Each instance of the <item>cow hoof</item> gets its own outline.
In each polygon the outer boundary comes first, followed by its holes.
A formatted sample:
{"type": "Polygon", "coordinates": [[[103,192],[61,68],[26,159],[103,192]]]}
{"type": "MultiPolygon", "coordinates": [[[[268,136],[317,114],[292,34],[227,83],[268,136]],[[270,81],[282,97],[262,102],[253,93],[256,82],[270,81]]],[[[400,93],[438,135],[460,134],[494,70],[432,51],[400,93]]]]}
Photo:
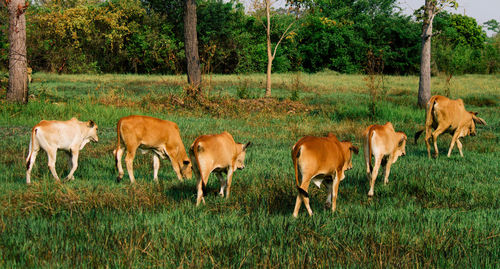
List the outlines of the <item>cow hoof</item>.
{"type": "Polygon", "coordinates": [[[368,194],[368,198],[369,196],[370,198],[374,196],[374,193],[373,192],[369,192],[368,194]]]}
{"type": "Polygon", "coordinates": [[[326,209],[331,208],[332,204],[327,202],[326,204],[325,202],[325,207],[326,209]]]}
{"type": "Polygon", "coordinates": [[[116,180],[117,183],[120,183],[122,179],[123,178],[117,177],[116,180]]]}

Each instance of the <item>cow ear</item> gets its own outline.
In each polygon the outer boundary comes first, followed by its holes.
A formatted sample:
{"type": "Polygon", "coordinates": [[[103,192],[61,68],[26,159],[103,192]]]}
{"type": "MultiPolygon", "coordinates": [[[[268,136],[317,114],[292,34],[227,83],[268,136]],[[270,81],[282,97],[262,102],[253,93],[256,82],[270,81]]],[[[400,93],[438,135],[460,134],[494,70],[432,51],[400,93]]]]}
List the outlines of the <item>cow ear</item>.
{"type": "Polygon", "coordinates": [[[183,164],[185,165],[189,165],[190,163],[190,161],[188,160],[183,160],[183,164]]]}
{"type": "Polygon", "coordinates": [[[359,150],[358,147],[354,146],[353,144],[349,149],[355,153],[356,154],[358,154],[359,150]]]}
{"type": "Polygon", "coordinates": [[[247,150],[245,149],[248,148],[252,143],[251,142],[247,142],[243,147],[243,151],[247,150]]]}
{"type": "Polygon", "coordinates": [[[401,147],[403,144],[405,140],[406,142],[407,137],[406,139],[406,136],[403,136],[400,140],[398,144],[398,147],[401,147]]]}
{"type": "Polygon", "coordinates": [[[95,126],[95,122],[91,120],[90,119],[87,123],[87,125],[89,128],[93,128],[95,126]]]}
{"type": "Polygon", "coordinates": [[[487,125],[484,119],[481,118],[476,116],[477,114],[476,112],[472,117],[474,122],[478,124],[487,125]]]}

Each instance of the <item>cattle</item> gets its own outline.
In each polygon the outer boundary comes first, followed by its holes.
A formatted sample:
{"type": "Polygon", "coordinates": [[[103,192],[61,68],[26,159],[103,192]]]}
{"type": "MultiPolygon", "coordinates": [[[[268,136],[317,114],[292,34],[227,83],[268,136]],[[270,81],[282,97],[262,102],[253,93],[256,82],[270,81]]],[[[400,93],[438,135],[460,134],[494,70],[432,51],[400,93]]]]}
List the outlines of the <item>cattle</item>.
{"type": "Polygon", "coordinates": [[[251,145],[251,141],[244,144],[235,142],[232,135],[226,131],[220,134],[208,135],[200,136],[194,141],[189,150],[191,161],[193,164],[193,169],[198,179],[197,186],[197,200],[196,205],[198,206],[202,200],[205,205],[204,192],[210,173],[214,172],[221,184],[219,195],[224,197],[224,189],[226,189],[226,198],[229,198],[233,173],[238,169],[244,169],[245,165],[244,162],[246,154],[246,149],[251,145]],[[227,173],[227,179],[223,177],[223,173],[227,173]]]}
{"type": "Polygon", "coordinates": [[[59,149],[66,151],[71,155],[71,169],[66,179],[71,180],[75,179],[73,175],[78,166],[78,161],[79,151],[83,149],[86,144],[91,141],[98,142],[97,132],[99,127],[91,120],[86,122],[82,122],[74,118],[67,121],[49,121],[43,120],[33,127],[30,140],[28,156],[26,160],[26,183],[31,184],[31,172],[40,148],[46,152],[48,157],[48,167],[56,181],[60,182],[55,167],[57,151],[59,149]]]}
{"type": "Polygon", "coordinates": [[[113,152],[118,172],[117,182],[121,181],[124,174],[121,161],[123,152],[122,145],[126,150],[126,155],[125,160],[128,173],[131,183],[135,182],[133,167],[133,162],[138,148],[142,153],[153,152],[153,159],[154,181],[158,183],[158,172],[160,165],[160,158],[168,157],[177,176],[181,182],[184,178],[190,179],[192,176],[192,170],[191,163],[186,153],[180,134],[179,128],[176,123],[169,121],[147,116],[131,115],[120,119],[117,124],[117,147],[113,152]]]}
{"type": "MultiPolygon", "coordinates": [[[[453,136],[447,156],[450,157],[453,148],[456,142],[461,157],[463,157],[462,148],[462,144],[459,139],[468,135],[475,136],[476,134],[476,129],[475,124],[479,124],[486,125],[486,121],[476,115],[479,113],[466,111],[463,100],[461,99],[453,100],[443,96],[436,95],[431,97],[427,105],[426,113],[425,132],[425,141],[427,148],[429,158],[431,158],[431,152],[429,140],[432,138],[434,145],[435,152],[434,156],[436,159],[438,155],[437,138],[441,133],[448,133],[453,136]]],[[[419,130],[415,135],[415,144],[423,131],[423,130],[419,130]]]]}
{"type": "Polygon", "coordinates": [[[370,184],[370,189],[367,196],[374,196],[374,187],[380,166],[385,164],[385,169],[384,184],[387,184],[390,171],[391,165],[397,161],[398,157],[403,156],[406,154],[405,148],[407,137],[404,132],[395,132],[393,125],[389,121],[384,125],[371,125],[363,132],[364,142],[364,154],[367,172],[367,177],[370,184]],[[375,162],[375,166],[372,167],[372,161],[371,163],[372,156],[374,156],[375,162]]]}
{"type": "Polygon", "coordinates": [[[28,83],[32,83],[32,68],[28,67],[27,68],[27,77],[28,83]]]}
{"type": "Polygon", "coordinates": [[[352,153],[358,154],[358,148],[348,141],[340,142],[335,135],[329,133],[327,137],[323,137],[307,136],[300,139],[294,146],[292,150],[291,155],[295,171],[296,186],[299,192],[297,197],[293,216],[297,218],[300,207],[303,201],[310,216],[313,214],[309,204],[308,188],[311,180],[319,187],[323,181],[328,188],[327,206],[334,212],[336,208],[336,202],[339,184],[345,177],[345,171],[352,168],[352,153]],[[300,176],[301,182],[298,181],[300,176]]]}

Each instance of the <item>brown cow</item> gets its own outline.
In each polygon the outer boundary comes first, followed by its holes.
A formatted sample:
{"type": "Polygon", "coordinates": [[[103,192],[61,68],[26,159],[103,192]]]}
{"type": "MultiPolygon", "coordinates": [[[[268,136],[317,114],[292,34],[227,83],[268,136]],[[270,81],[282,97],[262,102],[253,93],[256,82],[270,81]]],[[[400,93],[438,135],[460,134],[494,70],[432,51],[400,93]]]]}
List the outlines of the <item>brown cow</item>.
{"type": "Polygon", "coordinates": [[[384,184],[387,184],[390,171],[391,165],[396,162],[399,156],[404,156],[406,153],[405,148],[407,137],[404,132],[395,132],[393,126],[389,121],[384,125],[371,125],[363,132],[364,142],[364,154],[367,171],[367,177],[370,183],[370,189],[367,196],[373,196],[374,192],[374,187],[380,166],[383,162],[385,156],[386,158],[384,184]],[[373,168],[371,162],[372,154],[375,158],[375,165],[373,168]]]}
{"type": "MultiPolygon", "coordinates": [[[[434,145],[435,152],[434,157],[438,157],[437,137],[444,132],[448,133],[452,135],[452,139],[447,156],[450,157],[453,148],[456,142],[461,156],[463,157],[462,148],[462,144],[459,139],[468,135],[475,136],[476,132],[475,123],[486,125],[486,122],[481,118],[476,116],[479,113],[466,111],[464,104],[462,99],[453,100],[443,96],[436,95],[431,97],[427,105],[425,129],[425,140],[429,158],[431,157],[431,152],[429,140],[432,138],[434,145]],[[435,129],[433,133],[431,129],[435,129]]],[[[423,130],[420,130],[415,135],[415,144],[423,131],[423,130]]]]}
{"type": "Polygon", "coordinates": [[[66,179],[71,180],[75,179],[73,175],[78,166],[79,151],[83,149],[86,144],[91,141],[96,142],[98,141],[97,133],[98,129],[97,125],[92,121],[83,122],[73,118],[67,121],[49,121],[43,120],[33,127],[29,147],[29,154],[26,160],[26,183],[31,184],[31,171],[35,162],[38,153],[40,149],[46,151],[48,158],[48,167],[56,181],[60,181],[55,168],[56,156],[59,149],[68,152],[71,156],[71,169],[66,179]]]}
{"type": "Polygon", "coordinates": [[[203,196],[205,187],[208,181],[209,176],[211,172],[215,173],[221,184],[219,195],[224,196],[224,188],[226,188],[226,198],[229,198],[232,179],[234,171],[245,167],[244,162],[247,149],[251,142],[244,144],[235,142],[231,134],[224,132],[220,134],[199,136],[193,143],[190,148],[190,156],[195,174],[198,178],[197,187],[197,207],[202,200],[205,203],[203,196]],[[227,181],[223,176],[223,172],[227,173],[227,181]]]}
{"type": "Polygon", "coordinates": [[[358,148],[348,141],[340,142],[335,135],[329,133],[327,137],[322,137],[306,136],[299,140],[294,146],[291,153],[295,172],[296,185],[298,189],[299,193],[297,197],[293,216],[297,218],[302,201],[303,201],[309,214],[312,215],[312,211],[309,204],[308,188],[311,180],[319,187],[324,179],[328,189],[327,206],[331,205],[332,213],[336,208],[336,202],[339,184],[345,177],[344,172],[352,168],[352,152],[358,154],[358,148]],[[301,176],[301,183],[298,181],[301,176]]]}
{"type": "Polygon", "coordinates": [[[122,178],[124,174],[121,162],[123,151],[121,145],[125,146],[127,153],[125,160],[131,184],[135,182],[135,178],[133,172],[133,162],[137,149],[140,149],[142,153],[149,151],[153,151],[154,180],[158,182],[158,172],[160,164],[159,158],[163,158],[168,157],[177,176],[181,182],[183,177],[188,179],[192,177],[192,168],[181,138],[179,129],[176,123],[147,116],[132,115],[119,119],[117,126],[117,147],[113,152],[119,174],[117,178],[118,183],[122,178]]]}

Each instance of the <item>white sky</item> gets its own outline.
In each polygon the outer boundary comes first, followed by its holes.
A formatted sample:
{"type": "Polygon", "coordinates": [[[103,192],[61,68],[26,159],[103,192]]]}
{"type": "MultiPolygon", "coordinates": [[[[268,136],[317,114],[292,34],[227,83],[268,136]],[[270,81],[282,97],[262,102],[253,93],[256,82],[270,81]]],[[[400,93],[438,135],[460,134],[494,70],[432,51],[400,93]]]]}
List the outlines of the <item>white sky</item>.
{"type": "MultiPolygon", "coordinates": [[[[458,9],[456,10],[451,9],[450,12],[464,14],[471,17],[475,18],[480,25],[489,20],[494,19],[500,22],[500,0],[457,0],[459,5],[458,9]]],[[[399,5],[403,10],[403,14],[413,14],[414,11],[424,4],[425,0],[398,0],[399,5]]],[[[284,6],[285,0],[277,0],[275,5],[275,7],[284,6]]],[[[247,6],[253,0],[239,0],[247,6]]],[[[487,34],[491,37],[491,31],[487,34]]]]}

